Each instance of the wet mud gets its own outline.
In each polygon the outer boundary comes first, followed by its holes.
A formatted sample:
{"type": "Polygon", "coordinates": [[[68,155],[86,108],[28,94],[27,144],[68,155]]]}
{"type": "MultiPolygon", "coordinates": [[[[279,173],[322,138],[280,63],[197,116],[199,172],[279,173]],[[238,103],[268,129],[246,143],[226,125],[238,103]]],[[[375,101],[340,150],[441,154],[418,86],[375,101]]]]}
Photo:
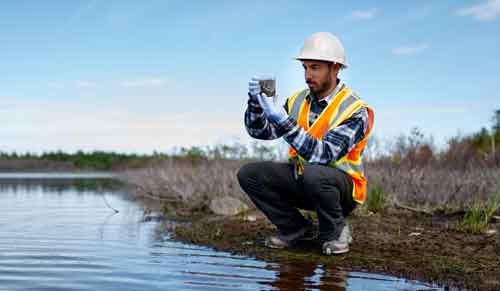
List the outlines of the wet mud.
{"type": "Polygon", "coordinates": [[[372,272],[403,277],[409,279],[435,283],[444,287],[466,288],[470,290],[500,290],[500,223],[491,224],[492,233],[478,235],[460,232],[455,228],[461,216],[448,216],[428,215],[398,210],[373,215],[357,214],[347,218],[353,230],[353,242],[350,246],[350,253],[337,256],[325,256],[321,254],[319,242],[300,243],[292,248],[284,250],[268,249],[264,244],[265,238],[275,232],[275,227],[257,213],[258,218],[249,220],[244,216],[230,218],[222,217],[193,216],[189,218],[191,224],[176,227],[173,232],[173,237],[178,240],[211,247],[217,250],[230,252],[236,254],[249,255],[266,261],[285,260],[293,262],[310,262],[319,263],[332,267],[354,271],[372,272]]]}

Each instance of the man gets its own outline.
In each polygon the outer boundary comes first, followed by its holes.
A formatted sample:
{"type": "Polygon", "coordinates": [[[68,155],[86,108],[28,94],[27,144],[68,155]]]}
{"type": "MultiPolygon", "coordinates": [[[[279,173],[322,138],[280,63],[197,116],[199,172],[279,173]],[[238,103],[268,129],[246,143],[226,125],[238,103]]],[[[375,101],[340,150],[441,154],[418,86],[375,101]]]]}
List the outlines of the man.
{"type": "Polygon", "coordinates": [[[257,162],[244,165],[238,172],[238,179],[242,188],[254,203],[278,229],[277,234],[266,239],[266,245],[273,248],[281,248],[288,247],[300,240],[313,238],[312,223],[299,212],[298,208],[316,211],[319,225],[319,237],[323,253],[327,255],[346,253],[352,240],[349,228],[344,220],[358,204],[363,203],[366,195],[366,180],[363,172],[361,156],[373,124],[373,111],[350,90],[338,77],[339,70],[347,68],[347,64],[343,46],[335,36],[326,32],[317,32],[307,38],[297,58],[302,64],[308,89],[301,90],[288,98],[284,106],[278,105],[276,96],[268,97],[262,94],[258,79],[254,78],[249,82],[249,96],[248,107],[245,113],[245,123],[248,133],[254,138],[266,140],[276,139],[282,137],[290,145],[289,154],[289,163],[267,162],[257,162]]]}

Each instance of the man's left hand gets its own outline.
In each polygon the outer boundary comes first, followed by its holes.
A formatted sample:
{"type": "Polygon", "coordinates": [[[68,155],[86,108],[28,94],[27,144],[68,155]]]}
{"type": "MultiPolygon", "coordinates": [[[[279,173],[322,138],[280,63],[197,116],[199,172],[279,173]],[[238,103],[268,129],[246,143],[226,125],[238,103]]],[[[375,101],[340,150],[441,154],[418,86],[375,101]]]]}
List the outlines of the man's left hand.
{"type": "Polygon", "coordinates": [[[264,112],[268,119],[273,121],[279,124],[288,118],[288,115],[284,108],[279,104],[277,103],[277,99],[275,96],[269,97],[267,97],[265,93],[261,93],[257,95],[257,98],[260,104],[264,111],[264,112]]]}

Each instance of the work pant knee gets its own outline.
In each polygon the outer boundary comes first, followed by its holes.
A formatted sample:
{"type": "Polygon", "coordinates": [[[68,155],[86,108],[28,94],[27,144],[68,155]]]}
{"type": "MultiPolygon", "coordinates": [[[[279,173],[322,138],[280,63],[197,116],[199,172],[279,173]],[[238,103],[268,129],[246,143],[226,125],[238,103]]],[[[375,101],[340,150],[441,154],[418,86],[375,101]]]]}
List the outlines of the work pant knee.
{"type": "Polygon", "coordinates": [[[258,184],[259,174],[259,163],[255,162],[253,163],[249,163],[242,166],[238,171],[237,175],[238,181],[242,189],[250,195],[252,191],[250,191],[250,185],[254,186],[257,182],[258,184]]]}

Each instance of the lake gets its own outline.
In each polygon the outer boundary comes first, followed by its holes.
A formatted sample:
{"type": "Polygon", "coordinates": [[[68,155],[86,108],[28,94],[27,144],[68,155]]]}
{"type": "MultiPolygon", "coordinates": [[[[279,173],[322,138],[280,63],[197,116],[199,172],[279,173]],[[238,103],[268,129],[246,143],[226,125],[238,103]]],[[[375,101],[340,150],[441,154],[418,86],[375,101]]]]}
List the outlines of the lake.
{"type": "Polygon", "coordinates": [[[158,215],[142,202],[136,199],[123,187],[113,179],[114,175],[106,173],[75,174],[71,173],[56,173],[52,174],[34,173],[12,174],[0,174],[0,290],[208,290],[434,290],[445,290],[434,285],[382,275],[338,270],[319,264],[311,264],[284,262],[267,262],[223,252],[218,252],[206,247],[182,243],[171,239],[169,232],[178,225],[186,222],[157,220],[158,215]]]}

